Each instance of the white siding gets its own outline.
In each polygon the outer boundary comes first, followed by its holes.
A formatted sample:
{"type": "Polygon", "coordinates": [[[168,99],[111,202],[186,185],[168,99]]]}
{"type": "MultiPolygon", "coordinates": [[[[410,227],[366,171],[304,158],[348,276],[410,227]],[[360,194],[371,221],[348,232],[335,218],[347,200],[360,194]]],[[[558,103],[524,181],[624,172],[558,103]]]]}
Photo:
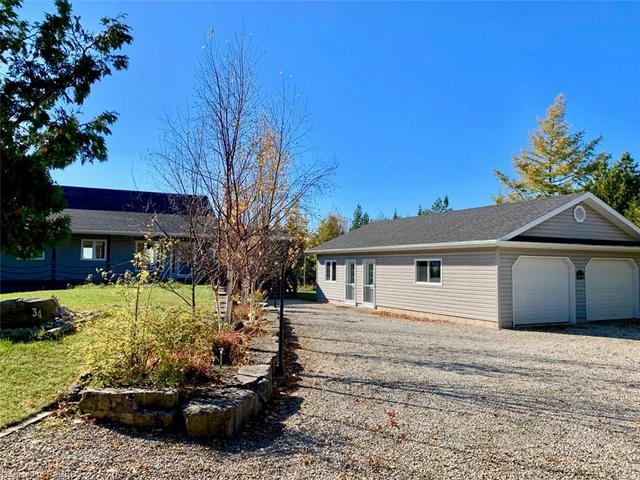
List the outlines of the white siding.
{"type": "Polygon", "coordinates": [[[345,257],[338,257],[318,256],[317,262],[316,275],[318,301],[333,300],[344,300],[345,276],[345,257]],[[332,260],[337,260],[336,277],[336,281],[334,282],[325,281],[325,261],[330,261],[332,260]]]}
{"type": "Polygon", "coordinates": [[[344,256],[340,257],[318,256],[318,299],[339,302],[344,301],[344,265],[346,259],[356,259],[356,297],[358,305],[362,303],[363,259],[373,259],[376,263],[376,306],[394,309],[495,322],[498,318],[497,303],[497,269],[495,252],[490,250],[462,253],[450,253],[436,252],[394,255],[344,256]],[[442,258],[442,285],[423,285],[415,283],[415,261],[419,258],[442,258]],[[336,284],[324,281],[324,260],[336,259],[338,263],[336,284]]]}
{"type": "Polygon", "coordinates": [[[586,212],[586,220],[582,223],[576,222],[573,216],[573,211],[575,207],[571,207],[548,220],[521,234],[527,236],[562,238],[588,239],[597,240],[626,241],[633,241],[634,238],[587,205],[582,204],[586,212]]]}
{"type": "MultiPolygon", "coordinates": [[[[545,256],[555,256],[568,257],[574,265],[574,274],[579,269],[584,271],[588,262],[592,258],[634,258],[636,263],[640,264],[640,254],[632,255],[627,253],[611,252],[600,252],[594,253],[579,251],[558,250],[554,251],[503,249],[499,250],[499,293],[500,327],[512,328],[513,314],[512,269],[513,264],[520,255],[545,256]]],[[[586,279],[580,280],[576,278],[575,284],[576,288],[576,321],[583,324],[586,319],[586,279]]]]}

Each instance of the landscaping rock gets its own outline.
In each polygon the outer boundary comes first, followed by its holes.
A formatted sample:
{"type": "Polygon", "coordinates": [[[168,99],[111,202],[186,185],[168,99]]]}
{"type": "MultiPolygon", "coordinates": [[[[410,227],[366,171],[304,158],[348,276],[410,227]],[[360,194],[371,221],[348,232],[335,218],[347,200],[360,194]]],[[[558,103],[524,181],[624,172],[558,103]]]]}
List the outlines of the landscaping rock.
{"type": "Polygon", "coordinates": [[[266,364],[270,365],[272,375],[277,363],[278,357],[276,352],[251,351],[249,355],[249,359],[252,364],[266,364]]]}
{"type": "Polygon", "coordinates": [[[60,306],[57,300],[52,298],[19,298],[15,299],[5,300],[0,302],[0,329],[8,329],[37,327],[42,325],[46,322],[55,320],[57,314],[60,310],[60,306]]]}
{"type": "Polygon", "coordinates": [[[254,391],[235,388],[225,388],[225,389],[194,398],[187,402],[182,410],[187,433],[190,437],[199,438],[213,437],[220,438],[229,438],[237,435],[248,421],[260,412],[261,406],[258,396],[254,391]]]}
{"type": "Polygon", "coordinates": [[[258,351],[272,353],[278,353],[278,341],[277,337],[268,335],[266,336],[257,337],[251,341],[250,349],[253,351],[258,351]]]}
{"type": "Polygon", "coordinates": [[[240,367],[236,375],[228,381],[228,386],[250,390],[256,393],[264,407],[268,402],[273,394],[272,371],[272,367],[267,363],[262,365],[249,365],[240,367]]]}
{"type": "Polygon", "coordinates": [[[173,425],[179,401],[177,390],[173,389],[111,388],[100,389],[88,388],[83,391],[78,407],[80,411],[99,419],[109,420],[120,424],[142,428],[164,428],[173,425]]]}

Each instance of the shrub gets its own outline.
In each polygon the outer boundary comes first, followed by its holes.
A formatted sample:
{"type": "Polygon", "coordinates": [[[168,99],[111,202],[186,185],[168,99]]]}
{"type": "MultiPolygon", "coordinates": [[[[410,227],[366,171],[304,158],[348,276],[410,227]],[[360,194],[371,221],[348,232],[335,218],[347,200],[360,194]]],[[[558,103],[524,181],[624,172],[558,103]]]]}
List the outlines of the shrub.
{"type": "Polygon", "coordinates": [[[213,350],[216,357],[216,363],[220,364],[220,350],[222,350],[222,363],[226,365],[230,365],[238,363],[243,351],[242,337],[240,333],[233,331],[218,331],[213,337],[213,350]]]}
{"type": "Polygon", "coordinates": [[[89,349],[89,364],[95,383],[105,386],[125,386],[138,385],[171,386],[198,379],[211,378],[214,374],[212,366],[212,345],[218,329],[218,325],[199,313],[174,309],[147,309],[137,314],[128,307],[117,311],[96,324],[96,339],[89,349]]]}
{"type": "Polygon", "coordinates": [[[263,309],[260,303],[255,302],[253,307],[248,303],[244,303],[236,305],[233,310],[232,314],[234,322],[252,320],[256,320],[262,318],[263,314],[263,309]]]}

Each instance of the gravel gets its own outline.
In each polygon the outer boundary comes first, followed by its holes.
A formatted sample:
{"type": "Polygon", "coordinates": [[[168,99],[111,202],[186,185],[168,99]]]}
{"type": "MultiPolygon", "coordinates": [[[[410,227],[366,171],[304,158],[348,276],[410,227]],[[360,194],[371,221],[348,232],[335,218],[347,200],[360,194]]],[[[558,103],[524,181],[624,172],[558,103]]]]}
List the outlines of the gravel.
{"type": "Polygon", "coordinates": [[[49,419],[0,440],[0,478],[118,479],[123,478],[230,478],[340,479],[345,478],[506,479],[585,478],[640,479],[640,328],[637,323],[532,331],[493,331],[477,327],[389,318],[358,309],[302,303],[287,308],[298,345],[298,385],[279,398],[266,418],[253,425],[238,439],[231,442],[196,442],[177,434],[143,434],[66,417],[49,419]]]}

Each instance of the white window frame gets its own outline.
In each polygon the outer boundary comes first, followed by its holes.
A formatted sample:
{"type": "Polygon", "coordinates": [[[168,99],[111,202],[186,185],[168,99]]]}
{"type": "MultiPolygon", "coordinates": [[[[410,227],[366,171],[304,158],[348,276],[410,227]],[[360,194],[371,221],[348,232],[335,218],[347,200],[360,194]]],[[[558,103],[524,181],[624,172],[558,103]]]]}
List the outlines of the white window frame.
{"type": "MultiPolygon", "coordinates": [[[[324,263],[324,279],[326,283],[336,283],[337,281],[337,260],[333,259],[334,260],[325,260],[324,263]],[[334,263],[336,264],[335,273],[335,278],[331,279],[327,279],[327,274],[326,276],[327,268],[327,264],[332,264],[330,263],[334,263]]],[[[331,277],[334,270],[333,268],[330,268],[330,277],[331,277]]]]}
{"type": "Polygon", "coordinates": [[[349,305],[356,305],[357,297],[357,268],[358,264],[355,258],[353,259],[345,259],[344,288],[344,302],[349,305]],[[347,285],[352,285],[348,283],[349,265],[351,262],[354,266],[354,277],[353,282],[354,292],[354,296],[353,300],[348,300],[346,297],[346,293],[347,285]]]}
{"type": "Polygon", "coordinates": [[[95,239],[81,238],[80,259],[82,261],[106,261],[108,244],[106,239],[95,239]],[[84,258],[83,253],[84,248],[83,245],[86,242],[92,242],[92,258],[84,258]],[[96,243],[104,242],[104,258],[95,258],[96,248],[96,243]]]}
{"type": "Polygon", "coordinates": [[[28,261],[40,261],[45,260],[45,251],[43,250],[41,254],[38,256],[36,256],[26,259],[28,261]]]}
{"type": "Polygon", "coordinates": [[[145,247],[144,250],[151,251],[151,255],[148,263],[151,265],[155,265],[157,262],[156,253],[153,242],[149,242],[145,240],[136,240],[134,247],[134,254],[138,253],[138,247],[141,243],[145,247]]]}
{"type": "Polygon", "coordinates": [[[414,261],[414,284],[418,285],[431,286],[442,286],[443,282],[443,263],[442,258],[415,258],[414,261]],[[436,262],[440,262],[440,282],[430,282],[430,262],[436,262]],[[417,263],[419,262],[429,262],[427,266],[427,282],[417,280],[418,276],[417,263]]]}

